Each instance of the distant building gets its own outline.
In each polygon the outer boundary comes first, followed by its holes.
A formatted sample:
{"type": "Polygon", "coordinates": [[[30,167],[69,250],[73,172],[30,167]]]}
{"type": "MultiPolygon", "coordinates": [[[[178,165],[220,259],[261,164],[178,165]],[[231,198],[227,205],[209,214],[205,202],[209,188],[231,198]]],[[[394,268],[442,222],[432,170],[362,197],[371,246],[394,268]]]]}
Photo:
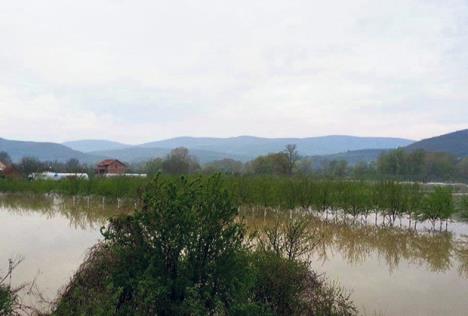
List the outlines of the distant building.
{"type": "Polygon", "coordinates": [[[147,174],[141,173],[142,174],[136,173],[118,173],[120,174],[114,173],[108,173],[103,175],[104,177],[108,177],[109,178],[118,176],[123,177],[121,176],[128,177],[135,177],[146,178],[147,176],[147,174]]]}
{"type": "Polygon", "coordinates": [[[127,166],[125,164],[120,161],[116,159],[109,159],[101,161],[97,164],[96,169],[96,173],[97,175],[118,174],[125,174],[127,170],[127,166]]]}
{"type": "Polygon", "coordinates": [[[47,172],[43,172],[41,173],[33,173],[28,176],[29,181],[30,180],[53,180],[74,179],[80,179],[87,180],[89,179],[88,174],[84,173],[67,173],[47,172]]]}
{"type": "Polygon", "coordinates": [[[21,177],[21,173],[12,165],[7,164],[1,161],[0,162],[0,178],[19,178],[21,177]]]}
{"type": "Polygon", "coordinates": [[[2,162],[1,160],[0,162],[0,172],[2,172],[6,167],[7,169],[7,164],[2,162]]]}

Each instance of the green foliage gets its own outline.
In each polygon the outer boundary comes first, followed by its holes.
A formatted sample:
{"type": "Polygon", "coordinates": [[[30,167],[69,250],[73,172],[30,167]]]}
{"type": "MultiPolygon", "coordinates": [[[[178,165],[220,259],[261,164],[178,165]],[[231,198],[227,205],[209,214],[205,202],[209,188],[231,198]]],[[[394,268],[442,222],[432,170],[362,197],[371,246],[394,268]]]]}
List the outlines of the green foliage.
{"type": "Polygon", "coordinates": [[[14,295],[9,287],[0,284],[0,315],[12,315],[13,313],[13,308],[15,303],[15,299],[14,295]]]}
{"type": "Polygon", "coordinates": [[[468,219],[468,195],[467,197],[466,195],[462,197],[461,202],[461,213],[460,211],[461,216],[465,219],[468,219]]]}
{"type": "MultiPolygon", "coordinates": [[[[389,217],[393,220],[404,215],[418,216],[423,219],[432,219],[434,215],[426,215],[434,211],[435,203],[439,203],[437,199],[423,199],[427,194],[420,185],[402,183],[391,181],[368,182],[364,181],[326,180],[309,177],[262,176],[250,176],[226,175],[221,185],[237,205],[248,206],[259,206],[277,208],[288,210],[300,207],[306,209],[310,208],[320,212],[330,211],[343,213],[353,217],[362,216],[367,216],[371,213],[379,212],[389,217]]],[[[58,181],[46,180],[31,181],[0,179],[0,192],[23,192],[40,194],[51,193],[56,193],[64,195],[104,196],[114,198],[138,198],[149,180],[143,178],[122,177],[108,178],[94,177],[89,180],[75,179],[66,179],[58,181]]],[[[453,206],[443,211],[436,211],[437,219],[446,219],[452,212],[453,206]]],[[[189,181],[196,179],[206,181],[210,176],[192,175],[185,178],[189,181]]],[[[163,175],[158,176],[165,181],[175,181],[178,177],[163,175]]],[[[451,200],[451,193],[446,192],[446,198],[451,200]]]]}
{"type": "Polygon", "coordinates": [[[194,157],[190,156],[187,148],[181,147],[173,149],[170,153],[162,163],[162,168],[163,172],[168,174],[175,175],[189,174],[194,172],[200,169],[200,167],[197,161],[194,157]]]}
{"type": "Polygon", "coordinates": [[[259,175],[289,175],[290,165],[289,158],[288,154],[284,152],[269,154],[264,156],[260,156],[250,162],[246,168],[248,171],[248,173],[259,175]]]}
{"type": "Polygon", "coordinates": [[[0,274],[0,316],[12,316],[23,315],[29,309],[21,304],[18,294],[19,291],[23,289],[25,285],[15,288],[11,287],[11,277],[13,272],[16,268],[21,262],[21,259],[15,260],[10,259],[9,262],[8,270],[5,275],[0,274]]]}
{"type": "Polygon", "coordinates": [[[227,158],[225,159],[214,161],[209,163],[204,166],[204,173],[213,174],[213,173],[232,174],[238,175],[241,174],[243,166],[242,162],[227,158]]]}
{"type": "Polygon", "coordinates": [[[241,280],[247,277],[244,267],[247,259],[242,245],[244,228],[234,220],[238,210],[232,203],[225,190],[220,190],[221,184],[218,177],[200,179],[172,178],[165,181],[158,177],[149,184],[143,197],[143,208],[133,216],[127,216],[111,220],[109,227],[103,232],[109,250],[116,259],[110,279],[113,294],[120,293],[117,299],[115,315],[147,315],[151,314],[166,315],[185,315],[193,313],[203,315],[217,312],[225,314],[237,307],[238,301],[246,301],[245,283],[241,280]]]}
{"type": "Polygon", "coordinates": [[[398,149],[382,154],[377,161],[377,170],[381,176],[389,176],[402,179],[425,180],[433,179],[438,180],[442,180],[451,179],[455,177],[463,177],[463,174],[456,169],[457,163],[455,158],[449,154],[445,153],[432,153],[421,150],[409,151],[402,149],[398,149]]]}
{"type": "Polygon", "coordinates": [[[421,218],[430,220],[433,222],[438,219],[447,219],[451,217],[455,211],[452,195],[452,192],[450,188],[437,187],[434,191],[428,194],[423,201],[424,205],[423,211],[421,213],[421,218]]]}
{"type": "Polygon", "coordinates": [[[148,184],[142,197],[143,207],[132,215],[112,219],[108,227],[103,229],[104,243],[94,249],[57,302],[54,315],[275,315],[280,314],[303,315],[324,315],[320,311],[330,308],[338,315],[353,315],[355,310],[348,297],[330,292],[324,282],[308,269],[307,264],[297,260],[303,249],[305,225],[300,222],[290,224],[281,240],[293,247],[285,248],[287,256],[262,249],[254,251],[247,245],[244,225],[238,221],[238,207],[220,177],[167,178],[159,176],[148,184]],[[342,311],[339,306],[346,306],[342,311]]]}
{"type": "Polygon", "coordinates": [[[325,175],[335,178],[341,178],[345,177],[348,173],[348,165],[346,161],[342,160],[333,160],[329,162],[328,162],[325,167],[323,171],[325,175]]]}

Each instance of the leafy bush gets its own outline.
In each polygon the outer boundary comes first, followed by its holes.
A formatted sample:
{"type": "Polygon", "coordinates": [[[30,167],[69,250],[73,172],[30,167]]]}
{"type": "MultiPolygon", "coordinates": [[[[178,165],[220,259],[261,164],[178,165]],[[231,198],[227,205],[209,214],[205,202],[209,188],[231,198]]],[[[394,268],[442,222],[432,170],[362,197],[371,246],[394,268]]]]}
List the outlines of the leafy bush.
{"type": "Polygon", "coordinates": [[[459,212],[460,216],[464,219],[468,219],[468,195],[467,197],[466,195],[462,197],[460,203],[460,208],[459,212]]]}
{"type": "Polygon", "coordinates": [[[0,285],[0,315],[11,315],[13,312],[13,308],[15,299],[14,295],[11,290],[8,286],[0,285]]]}
{"type": "Polygon", "coordinates": [[[238,209],[219,176],[214,177],[176,178],[158,177],[148,185],[142,198],[143,208],[132,215],[112,219],[108,227],[102,230],[105,241],[93,249],[57,302],[54,315],[276,315],[281,314],[304,315],[323,315],[326,309],[330,315],[353,315],[355,310],[348,297],[341,295],[339,290],[333,290],[309,270],[306,263],[262,249],[252,250],[247,243],[244,225],[238,221],[238,209]]]}

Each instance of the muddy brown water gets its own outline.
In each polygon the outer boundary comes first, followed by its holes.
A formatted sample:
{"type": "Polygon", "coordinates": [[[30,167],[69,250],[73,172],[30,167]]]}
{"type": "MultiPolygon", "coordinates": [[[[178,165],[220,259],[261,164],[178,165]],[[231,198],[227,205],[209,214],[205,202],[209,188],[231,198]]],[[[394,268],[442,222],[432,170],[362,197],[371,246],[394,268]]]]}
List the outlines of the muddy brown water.
{"type": "MultiPolygon", "coordinates": [[[[395,227],[383,226],[383,221],[379,217],[376,226],[373,219],[369,218],[367,223],[362,219],[352,224],[336,218],[323,219],[313,218],[310,224],[319,237],[316,247],[310,254],[311,267],[326,276],[330,282],[335,282],[347,290],[363,315],[468,315],[468,223],[450,222],[446,231],[429,232],[430,226],[420,223],[417,231],[405,220],[396,223],[395,227]]],[[[85,257],[88,249],[101,239],[100,228],[105,225],[108,217],[121,213],[127,213],[134,209],[134,201],[118,201],[99,198],[64,198],[56,196],[0,195],[0,272],[6,272],[9,258],[24,258],[14,272],[12,280],[14,285],[34,282],[34,292],[40,292],[46,301],[53,301],[59,291],[69,280],[85,257]]],[[[253,210],[242,210],[242,214],[249,229],[258,229],[273,222],[277,215],[273,211],[253,210]]],[[[44,309],[48,305],[37,295],[23,292],[21,297],[25,303],[44,309]]],[[[304,216],[299,212],[286,215],[282,220],[286,220],[291,216],[304,216]]]]}

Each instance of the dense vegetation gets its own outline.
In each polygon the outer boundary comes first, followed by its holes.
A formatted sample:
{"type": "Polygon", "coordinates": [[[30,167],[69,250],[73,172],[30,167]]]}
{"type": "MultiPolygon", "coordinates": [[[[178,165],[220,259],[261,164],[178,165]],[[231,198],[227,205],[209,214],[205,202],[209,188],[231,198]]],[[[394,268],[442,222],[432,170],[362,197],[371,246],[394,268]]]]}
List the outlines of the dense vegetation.
{"type": "MultiPolygon", "coordinates": [[[[164,158],[156,158],[145,162],[129,165],[129,172],[142,173],[153,175],[160,173],[171,175],[175,175],[199,173],[208,174],[220,173],[234,175],[311,176],[318,178],[373,180],[445,181],[460,181],[464,182],[468,180],[468,158],[457,158],[446,153],[432,153],[421,150],[409,151],[402,149],[383,152],[375,162],[361,161],[351,165],[345,160],[328,160],[299,156],[296,145],[287,145],[284,151],[261,156],[246,163],[230,159],[224,159],[200,165],[195,157],[191,155],[188,149],[182,147],[174,149],[164,158]]],[[[75,173],[80,172],[88,173],[92,178],[94,175],[94,166],[83,164],[74,158],[64,163],[53,161],[42,161],[29,157],[25,157],[18,163],[14,165],[22,174],[24,178],[34,172],[50,171],[75,173]]],[[[0,151],[0,160],[7,164],[12,162],[7,153],[0,151]]]]}
{"type": "MultiPolygon", "coordinates": [[[[244,206],[259,206],[287,210],[299,208],[306,210],[313,210],[326,214],[343,214],[355,218],[359,216],[367,217],[371,214],[381,214],[391,223],[404,215],[417,220],[430,220],[434,225],[437,220],[441,221],[449,219],[457,210],[462,214],[466,213],[468,205],[465,198],[455,200],[452,196],[452,189],[448,187],[434,187],[430,189],[426,187],[416,184],[399,183],[394,181],[354,181],[317,179],[309,177],[249,176],[234,176],[224,176],[223,185],[237,204],[244,206]]],[[[102,196],[117,198],[137,198],[148,181],[147,179],[126,177],[116,177],[114,178],[93,178],[89,180],[67,179],[59,181],[43,180],[30,182],[21,180],[17,181],[0,180],[0,192],[56,193],[65,195],[102,196]]],[[[191,175],[189,179],[204,179],[210,177],[202,175],[191,175]]],[[[159,177],[168,180],[177,178],[177,176],[160,175],[159,177]]]]}
{"type": "Polygon", "coordinates": [[[249,238],[244,225],[238,221],[238,205],[219,177],[199,178],[157,178],[146,186],[142,199],[142,208],[133,214],[112,219],[108,227],[102,231],[105,241],[94,248],[56,304],[53,314],[58,315],[351,315],[357,313],[353,305],[340,289],[327,285],[323,279],[308,269],[308,263],[300,259],[301,252],[297,250],[306,247],[308,233],[305,226],[299,222],[287,226],[285,231],[279,229],[264,233],[259,236],[278,236],[283,233],[294,238],[262,238],[262,243],[249,238]],[[300,244],[300,248],[290,246],[300,244]]]}
{"type": "MultiPolygon", "coordinates": [[[[282,151],[260,156],[245,163],[231,159],[217,160],[201,165],[195,156],[191,155],[188,149],[183,147],[173,149],[166,157],[150,159],[144,162],[129,164],[129,172],[144,173],[151,175],[160,173],[175,175],[199,173],[210,174],[217,173],[243,175],[313,176],[315,177],[377,180],[447,181],[468,181],[468,157],[462,157],[458,158],[447,153],[439,152],[429,152],[419,149],[411,151],[406,149],[383,151],[375,161],[356,161],[352,159],[352,164],[338,155],[333,159],[321,157],[314,157],[300,156],[296,145],[290,144],[282,151]]],[[[56,161],[43,161],[30,157],[23,157],[15,166],[26,178],[30,173],[43,171],[66,172],[85,172],[92,176],[94,175],[94,166],[83,164],[75,159],[71,159],[64,163],[56,161]]],[[[11,163],[8,153],[0,152],[0,161],[11,163]]]]}

